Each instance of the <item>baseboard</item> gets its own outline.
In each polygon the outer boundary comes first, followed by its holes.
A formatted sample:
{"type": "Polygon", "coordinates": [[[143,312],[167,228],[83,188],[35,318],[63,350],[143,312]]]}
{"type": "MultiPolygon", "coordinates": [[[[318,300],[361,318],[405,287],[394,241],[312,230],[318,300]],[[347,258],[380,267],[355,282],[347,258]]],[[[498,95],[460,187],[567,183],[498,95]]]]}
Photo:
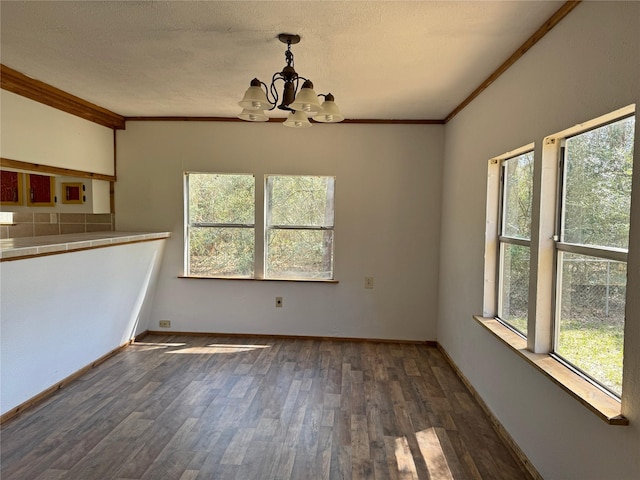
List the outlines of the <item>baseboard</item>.
{"type": "Polygon", "coordinates": [[[413,344],[434,347],[438,346],[438,342],[428,340],[424,341],[399,339],[372,338],[350,337],[308,336],[310,335],[290,335],[268,334],[234,333],[204,332],[161,331],[153,330],[147,330],[138,336],[135,341],[139,341],[138,337],[142,338],[147,335],[178,336],[206,336],[210,337],[219,336],[237,338],[266,338],[296,340],[319,340],[347,342],[381,343],[402,344],[413,344]]]}
{"type": "Polygon", "coordinates": [[[509,449],[514,459],[521,464],[526,471],[536,480],[544,480],[528,458],[497,418],[479,394],[457,366],[443,347],[438,342],[436,346],[478,403],[489,419],[492,426],[498,435],[503,441],[509,449]]]}
{"type": "Polygon", "coordinates": [[[20,414],[26,410],[33,407],[47,398],[54,393],[112,357],[130,345],[134,341],[133,339],[116,348],[89,364],[60,381],[14,408],[6,412],[0,416],[0,425],[20,414]]]}
{"type": "Polygon", "coordinates": [[[148,330],[144,330],[133,338],[132,343],[138,342],[140,341],[150,333],[148,330]]]}

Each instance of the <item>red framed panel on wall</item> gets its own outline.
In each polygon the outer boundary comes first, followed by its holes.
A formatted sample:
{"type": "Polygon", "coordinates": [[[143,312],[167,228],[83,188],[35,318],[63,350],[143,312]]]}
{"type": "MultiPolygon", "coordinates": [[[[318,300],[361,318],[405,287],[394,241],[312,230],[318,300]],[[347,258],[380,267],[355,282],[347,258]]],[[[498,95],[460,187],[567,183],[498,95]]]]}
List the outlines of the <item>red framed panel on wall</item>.
{"type": "Polygon", "coordinates": [[[61,202],[65,204],[80,204],[85,201],[85,197],[83,193],[86,189],[82,183],[62,183],[61,186],[62,193],[61,202]]]}
{"type": "Polygon", "coordinates": [[[0,170],[0,204],[5,205],[23,205],[23,174],[18,172],[0,170]]]}
{"type": "Polygon", "coordinates": [[[27,174],[27,206],[55,206],[55,178],[51,176],[32,174],[27,174]]]}

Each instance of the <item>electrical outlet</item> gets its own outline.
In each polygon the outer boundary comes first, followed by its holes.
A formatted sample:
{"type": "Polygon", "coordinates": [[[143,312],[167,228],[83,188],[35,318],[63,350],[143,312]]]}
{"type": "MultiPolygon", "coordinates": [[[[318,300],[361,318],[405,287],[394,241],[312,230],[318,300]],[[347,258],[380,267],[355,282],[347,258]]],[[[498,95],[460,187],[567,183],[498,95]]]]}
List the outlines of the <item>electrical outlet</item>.
{"type": "Polygon", "coordinates": [[[276,297],[275,307],[281,308],[283,305],[283,298],[281,297],[276,297]]]}
{"type": "Polygon", "coordinates": [[[373,289],[374,285],[374,278],[372,277],[365,277],[364,282],[364,288],[367,289],[373,289]]]}
{"type": "Polygon", "coordinates": [[[162,328],[170,328],[171,326],[171,321],[169,320],[160,320],[159,323],[159,327],[162,328]]]}

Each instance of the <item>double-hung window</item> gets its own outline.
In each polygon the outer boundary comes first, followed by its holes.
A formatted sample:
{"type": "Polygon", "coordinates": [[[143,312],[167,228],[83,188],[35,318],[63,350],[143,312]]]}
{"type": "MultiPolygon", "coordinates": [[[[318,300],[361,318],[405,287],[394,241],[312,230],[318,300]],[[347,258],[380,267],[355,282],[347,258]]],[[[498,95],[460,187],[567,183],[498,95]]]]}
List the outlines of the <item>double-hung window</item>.
{"type": "Polygon", "coordinates": [[[500,171],[501,191],[499,236],[498,295],[498,318],[522,334],[526,336],[527,330],[530,259],[531,218],[533,183],[533,151],[529,151],[501,161],[500,171]]]}
{"type": "Polygon", "coordinates": [[[296,176],[268,175],[266,179],[265,234],[265,278],[318,279],[333,279],[334,203],[335,178],[326,176],[296,176]]]}
{"type": "Polygon", "coordinates": [[[185,270],[187,276],[224,277],[254,277],[255,239],[255,181],[253,175],[242,174],[186,173],[185,178],[186,201],[185,270]]]}
{"type": "Polygon", "coordinates": [[[629,232],[634,131],[635,117],[629,117],[565,138],[561,140],[560,186],[558,212],[558,232],[556,244],[556,302],[553,343],[554,353],[617,395],[621,395],[626,286],[626,272],[629,232]]]}
{"type": "Polygon", "coordinates": [[[531,354],[546,354],[557,362],[545,363],[550,368],[546,372],[562,384],[568,368],[577,374],[567,381],[567,389],[584,398],[583,386],[585,381],[598,388],[600,393],[590,393],[600,406],[606,403],[601,396],[620,399],[623,393],[623,378],[626,289],[635,126],[634,106],[629,106],[607,115],[564,130],[543,140],[539,165],[534,163],[534,146],[528,146],[489,161],[488,179],[484,312],[480,321],[520,352],[524,343],[531,354]],[[502,325],[520,333],[519,340],[502,325]]]}
{"type": "Polygon", "coordinates": [[[306,280],[326,281],[334,279],[334,206],[335,178],[330,176],[266,175],[264,185],[256,184],[254,176],[250,174],[195,173],[189,171],[185,176],[185,276],[195,277],[306,280]],[[256,211],[264,196],[264,223],[255,221],[256,211]]]}

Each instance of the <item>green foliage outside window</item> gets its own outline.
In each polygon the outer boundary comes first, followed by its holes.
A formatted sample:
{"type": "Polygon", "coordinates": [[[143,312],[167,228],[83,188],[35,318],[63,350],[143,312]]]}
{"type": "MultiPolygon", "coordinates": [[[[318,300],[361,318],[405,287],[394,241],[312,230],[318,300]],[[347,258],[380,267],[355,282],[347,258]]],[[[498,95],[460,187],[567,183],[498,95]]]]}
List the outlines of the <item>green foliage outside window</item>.
{"type": "Polygon", "coordinates": [[[334,197],[335,181],[334,177],[312,176],[274,176],[267,176],[266,192],[267,198],[267,227],[265,273],[267,278],[308,278],[333,279],[333,251],[334,197]]]}
{"type": "Polygon", "coordinates": [[[188,229],[189,233],[188,274],[199,276],[227,276],[252,277],[254,273],[255,243],[254,216],[255,194],[255,183],[253,175],[237,175],[189,173],[188,178],[188,229]]]}
{"type": "MultiPolygon", "coordinates": [[[[335,178],[322,176],[291,176],[269,175],[266,180],[265,269],[265,278],[310,279],[333,279],[334,203],[335,178]]],[[[189,173],[186,181],[188,201],[187,236],[187,274],[195,276],[228,277],[254,277],[255,247],[255,181],[253,175],[189,173]]]]}
{"type": "MultiPolygon", "coordinates": [[[[503,161],[502,218],[501,236],[530,241],[531,231],[532,199],[533,193],[533,152],[528,152],[503,161]]],[[[511,244],[506,241],[501,244],[501,275],[500,308],[499,317],[525,335],[527,334],[529,277],[530,267],[530,250],[529,246],[511,244]]]]}
{"type": "Polygon", "coordinates": [[[563,241],[576,244],[620,248],[628,248],[630,206],[635,120],[633,116],[628,118],[578,135],[566,140],[566,172],[564,210],[565,220],[563,231],[563,241]]]}
{"type": "MultiPolygon", "coordinates": [[[[626,252],[628,248],[635,117],[624,119],[566,139],[565,147],[564,218],[561,238],[567,243],[626,252]]],[[[557,353],[617,394],[621,395],[626,292],[626,263],[609,259],[564,252],[560,254],[561,281],[556,346],[557,353]]]]}

